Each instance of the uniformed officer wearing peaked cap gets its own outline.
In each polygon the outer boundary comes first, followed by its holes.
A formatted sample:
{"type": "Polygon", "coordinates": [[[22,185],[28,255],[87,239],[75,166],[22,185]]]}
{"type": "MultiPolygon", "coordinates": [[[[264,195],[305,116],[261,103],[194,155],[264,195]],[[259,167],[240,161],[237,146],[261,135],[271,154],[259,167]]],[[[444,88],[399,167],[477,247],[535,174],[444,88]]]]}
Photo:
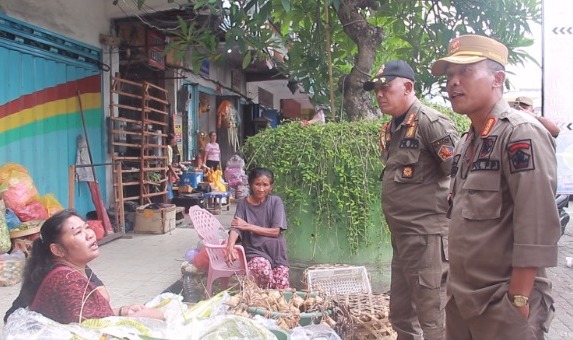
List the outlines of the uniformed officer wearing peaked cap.
{"type": "Polygon", "coordinates": [[[532,98],[524,96],[520,96],[515,99],[515,103],[525,105],[529,107],[533,107],[534,105],[532,98]]]}
{"type": "Polygon", "coordinates": [[[362,88],[366,91],[372,91],[376,84],[382,84],[389,83],[396,78],[399,77],[415,81],[415,75],[413,69],[405,62],[401,60],[395,60],[386,63],[382,65],[375,75],[371,80],[364,83],[362,88]]]}
{"type": "Polygon", "coordinates": [[[414,90],[415,75],[413,69],[403,60],[393,60],[385,63],[363,87],[367,91],[374,91],[379,106],[382,112],[391,116],[391,121],[380,128],[380,147],[385,167],[382,178],[382,208],[391,233],[393,252],[391,268],[390,319],[398,340],[413,339],[440,340],[446,338],[444,325],[445,287],[448,265],[445,250],[447,242],[447,220],[446,216],[449,175],[454,147],[459,138],[453,122],[446,116],[437,111],[422,104],[416,97],[414,90]]]}
{"type": "Polygon", "coordinates": [[[450,42],[447,56],[436,61],[432,66],[433,75],[446,75],[446,88],[453,110],[470,118],[471,124],[469,132],[462,137],[454,152],[450,188],[452,203],[449,212],[449,251],[450,269],[446,310],[446,338],[452,340],[502,339],[507,340],[542,340],[548,328],[553,301],[550,294],[550,283],[545,274],[545,268],[557,265],[557,243],[560,233],[558,214],[554,199],[557,175],[556,171],[555,142],[546,129],[529,116],[511,108],[503,96],[508,50],[502,43],[484,36],[466,35],[454,39],[450,42]]]}
{"type": "MultiPolygon", "coordinates": [[[[554,138],[557,138],[560,132],[560,128],[552,121],[548,118],[544,116],[536,114],[534,108],[534,103],[532,98],[524,96],[519,96],[513,102],[513,106],[517,109],[522,111],[530,115],[539,121],[549,132],[554,138]]],[[[509,103],[512,105],[512,102],[509,103]]]]}
{"type": "Polygon", "coordinates": [[[463,35],[450,41],[448,49],[448,55],[440,59],[433,64],[431,68],[432,74],[436,76],[445,75],[448,64],[457,64],[464,65],[473,64],[488,59],[496,62],[504,66],[508,63],[508,50],[506,46],[495,40],[484,36],[474,35],[463,35]]]}

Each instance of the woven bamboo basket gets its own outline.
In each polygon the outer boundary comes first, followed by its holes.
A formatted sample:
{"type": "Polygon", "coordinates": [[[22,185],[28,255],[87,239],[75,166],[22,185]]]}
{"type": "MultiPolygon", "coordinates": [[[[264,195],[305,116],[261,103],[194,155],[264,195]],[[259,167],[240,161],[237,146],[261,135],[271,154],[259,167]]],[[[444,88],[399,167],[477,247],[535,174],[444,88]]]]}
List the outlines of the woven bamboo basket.
{"type": "Polygon", "coordinates": [[[336,300],[340,304],[344,304],[347,306],[354,323],[354,328],[344,340],[387,340],[396,339],[396,333],[392,328],[388,317],[389,313],[389,296],[386,294],[376,294],[355,294],[339,295],[336,300]]]}

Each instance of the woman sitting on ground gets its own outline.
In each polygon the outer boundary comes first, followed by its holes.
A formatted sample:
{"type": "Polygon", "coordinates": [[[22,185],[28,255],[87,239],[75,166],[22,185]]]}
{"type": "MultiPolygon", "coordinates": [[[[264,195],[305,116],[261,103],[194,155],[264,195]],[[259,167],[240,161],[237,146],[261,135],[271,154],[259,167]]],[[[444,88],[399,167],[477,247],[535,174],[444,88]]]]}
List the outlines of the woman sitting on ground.
{"type": "Polygon", "coordinates": [[[249,270],[259,287],[264,288],[282,289],[289,288],[289,272],[286,242],[282,235],[282,231],[287,229],[286,215],[283,203],[280,197],[270,194],[274,183],[274,176],[271,170],[264,168],[256,168],[248,174],[248,183],[250,187],[250,194],[244,199],[238,201],[236,212],[231,224],[232,228],[229,235],[227,246],[227,262],[232,264],[238,257],[233,248],[239,237],[244,248],[249,270]]]}
{"type": "Polygon", "coordinates": [[[45,221],[40,230],[40,237],[34,241],[31,255],[28,259],[25,267],[22,287],[19,295],[4,318],[5,323],[10,314],[20,307],[25,307],[57,322],[64,323],[81,322],[86,319],[101,318],[111,316],[150,317],[148,318],[164,319],[163,312],[140,305],[123,306],[116,309],[112,309],[109,302],[109,295],[102,283],[87,265],[100,254],[94,231],[89,228],[86,222],[75,212],[68,210],[64,210],[55,214],[45,221]]]}

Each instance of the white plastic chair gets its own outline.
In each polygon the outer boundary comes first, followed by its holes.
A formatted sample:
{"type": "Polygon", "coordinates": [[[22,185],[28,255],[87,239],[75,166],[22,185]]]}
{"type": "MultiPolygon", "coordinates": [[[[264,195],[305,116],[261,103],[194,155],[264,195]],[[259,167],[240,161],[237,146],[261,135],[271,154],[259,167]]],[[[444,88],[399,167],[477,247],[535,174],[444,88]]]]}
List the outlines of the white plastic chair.
{"type": "Polygon", "coordinates": [[[205,247],[209,258],[209,265],[206,290],[209,297],[211,295],[213,282],[220,278],[223,280],[224,288],[228,287],[228,281],[231,276],[236,275],[248,276],[249,275],[244,248],[238,244],[234,246],[239,255],[239,259],[230,266],[228,266],[225,260],[226,250],[226,245],[221,243],[225,241],[219,238],[220,232],[223,228],[219,221],[208,211],[196,205],[189,208],[189,216],[193,225],[205,247]]]}

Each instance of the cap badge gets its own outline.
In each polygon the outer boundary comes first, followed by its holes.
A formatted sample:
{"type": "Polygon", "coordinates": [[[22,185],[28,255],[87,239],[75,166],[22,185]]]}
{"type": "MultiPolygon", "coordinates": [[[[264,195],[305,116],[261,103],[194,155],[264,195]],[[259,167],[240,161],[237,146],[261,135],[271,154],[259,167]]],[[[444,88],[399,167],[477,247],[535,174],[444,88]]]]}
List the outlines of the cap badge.
{"type": "Polygon", "coordinates": [[[382,75],[384,71],[385,67],[384,63],[380,68],[376,74],[378,76],[382,75]]]}
{"type": "Polygon", "coordinates": [[[449,54],[453,54],[457,52],[458,51],[460,46],[460,42],[459,39],[455,39],[450,43],[450,47],[449,54]]]}

